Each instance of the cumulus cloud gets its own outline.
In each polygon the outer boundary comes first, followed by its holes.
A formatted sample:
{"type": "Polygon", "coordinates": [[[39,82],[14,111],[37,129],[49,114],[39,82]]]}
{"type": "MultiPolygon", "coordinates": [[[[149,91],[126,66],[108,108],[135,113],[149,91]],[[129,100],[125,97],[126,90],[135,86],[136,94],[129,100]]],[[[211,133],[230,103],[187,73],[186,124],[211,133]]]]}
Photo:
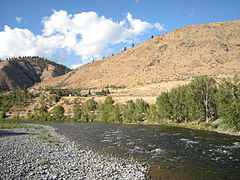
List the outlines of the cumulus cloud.
{"type": "Polygon", "coordinates": [[[74,64],[70,66],[71,69],[75,69],[85,64],[81,63],[79,64],[74,64]]]}
{"type": "Polygon", "coordinates": [[[143,21],[139,19],[133,19],[131,14],[129,13],[127,13],[127,19],[131,26],[130,31],[132,31],[133,35],[137,35],[144,32],[147,29],[149,29],[153,27],[150,23],[143,21]]]}
{"type": "Polygon", "coordinates": [[[23,19],[22,17],[15,17],[15,21],[18,23],[21,23],[23,19]]]}
{"type": "Polygon", "coordinates": [[[157,22],[158,23],[154,23],[154,27],[159,31],[165,31],[165,29],[164,24],[161,24],[157,22]]]}
{"type": "Polygon", "coordinates": [[[56,50],[58,48],[61,41],[59,37],[53,36],[48,38],[44,38],[44,37],[39,35],[35,36],[32,32],[27,29],[21,29],[17,28],[11,29],[10,27],[6,26],[5,26],[3,31],[0,32],[0,38],[2,43],[0,43],[0,57],[7,58],[5,57],[22,56],[27,56],[25,55],[33,56],[38,55],[46,57],[51,57],[51,56],[56,50]]]}
{"type": "Polygon", "coordinates": [[[101,16],[94,12],[84,12],[77,14],[69,14],[65,11],[62,10],[58,11],[53,11],[53,14],[49,17],[44,17],[42,21],[43,28],[41,35],[35,35],[27,29],[11,28],[5,25],[4,31],[0,32],[0,37],[1,41],[0,46],[0,57],[4,58],[12,56],[38,55],[40,56],[51,57],[59,48],[63,48],[69,53],[73,53],[81,57],[84,62],[89,62],[94,58],[98,58],[107,53],[109,53],[109,46],[111,46],[120,43],[125,43],[130,41],[137,36],[144,34],[150,29],[154,29],[160,31],[164,31],[164,26],[157,22],[157,23],[152,24],[148,22],[133,18],[132,13],[127,13],[126,18],[119,22],[113,21],[112,19],[101,16]]]}

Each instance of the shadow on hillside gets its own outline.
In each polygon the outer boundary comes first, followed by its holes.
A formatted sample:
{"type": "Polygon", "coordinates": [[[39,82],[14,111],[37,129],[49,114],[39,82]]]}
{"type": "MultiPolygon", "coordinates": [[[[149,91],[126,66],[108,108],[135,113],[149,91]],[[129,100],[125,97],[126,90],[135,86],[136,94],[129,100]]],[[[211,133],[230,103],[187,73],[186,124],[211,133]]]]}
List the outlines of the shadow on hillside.
{"type": "Polygon", "coordinates": [[[30,133],[22,132],[17,132],[6,130],[0,130],[0,137],[7,136],[11,136],[24,135],[28,134],[30,133]]]}

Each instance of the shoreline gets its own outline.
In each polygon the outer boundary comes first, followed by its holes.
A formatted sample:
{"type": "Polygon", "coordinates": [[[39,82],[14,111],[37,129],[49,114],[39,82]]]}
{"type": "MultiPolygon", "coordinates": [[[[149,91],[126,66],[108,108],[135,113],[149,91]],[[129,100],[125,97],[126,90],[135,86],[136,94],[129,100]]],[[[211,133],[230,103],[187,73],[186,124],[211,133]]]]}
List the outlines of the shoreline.
{"type": "Polygon", "coordinates": [[[206,131],[219,133],[227,135],[238,136],[240,136],[240,132],[232,132],[228,130],[224,131],[225,130],[213,129],[211,127],[207,128],[205,126],[205,128],[200,125],[202,124],[190,123],[181,123],[167,122],[165,121],[160,123],[156,122],[146,122],[130,123],[114,123],[117,124],[124,124],[128,125],[126,124],[132,125],[130,124],[135,125],[144,125],[149,126],[154,125],[158,126],[159,124],[159,126],[164,125],[162,126],[177,127],[190,129],[197,130],[201,130],[206,131]]]}
{"type": "MultiPolygon", "coordinates": [[[[173,127],[177,127],[190,129],[197,130],[202,130],[206,131],[215,132],[228,135],[236,136],[240,136],[240,131],[233,131],[229,128],[224,129],[226,130],[210,127],[215,124],[211,124],[210,123],[208,127],[204,126],[207,124],[205,123],[199,123],[201,124],[195,123],[182,123],[168,122],[165,120],[166,121],[156,122],[147,122],[149,121],[140,122],[128,123],[122,122],[124,123],[116,122],[109,122],[99,121],[87,122],[90,123],[111,123],[115,124],[138,125],[147,125],[145,126],[153,125],[157,125],[155,126],[161,125],[173,127]]],[[[1,119],[0,122],[18,121],[22,122],[27,121],[34,123],[41,122],[71,122],[80,123],[83,121],[33,121],[26,119],[20,119],[16,120],[12,119],[1,119]]]]}
{"type": "Polygon", "coordinates": [[[116,157],[100,155],[88,149],[81,149],[76,146],[75,142],[70,140],[63,135],[56,133],[55,129],[52,127],[44,125],[37,125],[31,124],[31,126],[40,126],[43,128],[27,128],[5,129],[0,129],[0,158],[2,161],[0,164],[3,168],[0,174],[1,179],[90,179],[147,179],[148,168],[133,159],[124,160],[116,157]]]}
{"type": "Polygon", "coordinates": [[[173,123],[163,122],[165,123],[161,123],[155,124],[156,123],[150,124],[145,124],[148,125],[164,125],[173,127],[188,128],[186,129],[201,130],[206,131],[219,133],[227,135],[240,136],[240,132],[229,132],[227,129],[226,131],[217,129],[213,129],[210,127],[206,128],[201,126],[201,124],[198,124],[194,123],[196,124],[186,123],[173,123]]]}

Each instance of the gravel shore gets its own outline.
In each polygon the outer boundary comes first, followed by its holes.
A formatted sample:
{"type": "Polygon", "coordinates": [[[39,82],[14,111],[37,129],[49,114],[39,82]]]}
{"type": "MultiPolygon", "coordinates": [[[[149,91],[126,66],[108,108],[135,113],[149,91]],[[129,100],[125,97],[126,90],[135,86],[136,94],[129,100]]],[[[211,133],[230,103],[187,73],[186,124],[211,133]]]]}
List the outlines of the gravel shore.
{"type": "Polygon", "coordinates": [[[29,129],[0,129],[0,179],[57,179],[87,179],[91,180],[98,179],[127,179],[131,180],[138,179],[136,180],[146,179],[147,168],[132,159],[126,160],[114,157],[100,155],[90,150],[77,148],[74,142],[71,141],[62,135],[55,132],[54,128],[47,126],[41,126],[44,128],[36,129],[31,128],[29,129]]]}

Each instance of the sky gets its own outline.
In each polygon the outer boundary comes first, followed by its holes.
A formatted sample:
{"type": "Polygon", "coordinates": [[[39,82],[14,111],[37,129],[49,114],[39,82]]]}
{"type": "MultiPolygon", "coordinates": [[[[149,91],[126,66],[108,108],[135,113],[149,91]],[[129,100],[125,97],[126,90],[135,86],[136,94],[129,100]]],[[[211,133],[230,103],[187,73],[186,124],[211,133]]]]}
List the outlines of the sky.
{"type": "Polygon", "coordinates": [[[240,20],[240,0],[203,0],[199,1],[195,0],[119,0],[55,0],[0,0],[0,58],[5,59],[9,57],[28,56],[37,56],[44,57],[72,68],[94,61],[119,53],[125,47],[130,47],[150,39],[152,35],[157,36],[169,32],[187,25],[236,20],[240,20]]]}

